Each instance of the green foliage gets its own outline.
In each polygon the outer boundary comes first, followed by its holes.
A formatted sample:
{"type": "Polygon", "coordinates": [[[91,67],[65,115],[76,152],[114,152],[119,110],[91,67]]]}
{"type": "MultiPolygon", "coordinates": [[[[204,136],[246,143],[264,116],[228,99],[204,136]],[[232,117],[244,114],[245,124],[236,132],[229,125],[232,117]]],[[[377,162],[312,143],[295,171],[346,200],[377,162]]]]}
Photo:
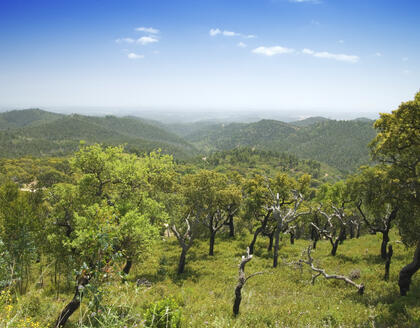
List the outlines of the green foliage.
{"type": "Polygon", "coordinates": [[[397,195],[400,208],[398,224],[405,242],[409,243],[413,243],[420,240],[420,203],[419,199],[420,191],[420,163],[419,159],[420,149],[420,91],[415,96],[414,100],[402,103],[397,110],[395,110],[390,114],[381,114],[381,116],[375,123],[375,127],[379,132],[371,144],[371,148],[374,159],[379,161],[386,166],[389,173],[389,178],[395,182],[394,194],[397,195]]]}
{"type": "Polygon", "coordinates": [[[85,140],[88,144],[101,143],[111,145],[125,144],[128,151],[140,154],[152,151],[159,148],[166,153],[176,154],[179,158],[185,158],[196,152],[195,148],[178,136],[159,127],[138,119],[128,118],[118,118],[113,116],[101,117],[94,117],[79,115],[62,115],[36,110],[29,110],[25,111],[16,111],[0,114],[0,150],[2,157],[18,157],[30,155],[35,156],[62,156],[67,155],[77,150],[80,140],[85,140]]]}
{"type": "Polygon", "coordinates": [[[177,328],[181,326],[181,310],[177,302],[172,298],[165,298],[149,305],[144,314],[145,320],[145,326],[149,328],[177,328]]]}
{"type": "Polygon", "coordinates": [[[228,150],[240,147],[250,147],[260,150],[283,152],[294,154],[302,158],[320,161],[332,166],[345,173],[355,169],[359,166],[369,162],[369,153],[367,145],[371,139],[375,136],[375,132],[370,121],[340,121],[328,120],[305,126],[299,127],[294,125],[272,120],[262,120],[255,123],[244,124],[234,123],[227,125],[220,125],[207,130],[199,131],[185,138],[198,148],[206,150],[228,150]]]}

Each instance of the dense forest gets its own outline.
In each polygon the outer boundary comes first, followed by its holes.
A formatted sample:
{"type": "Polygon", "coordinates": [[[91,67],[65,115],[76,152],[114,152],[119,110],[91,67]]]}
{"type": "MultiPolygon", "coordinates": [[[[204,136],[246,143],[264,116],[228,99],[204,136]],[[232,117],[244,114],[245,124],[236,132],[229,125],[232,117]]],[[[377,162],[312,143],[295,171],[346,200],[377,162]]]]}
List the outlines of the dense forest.
{"type": "Polygon", "coordinates": [[[113,116],[97,117],[92,116],[55,114],[37,109],[13,111],[0,114],[0,154],[5,158],[28,156],[67,156],[78,149],[80,139],[89,144],[98,143],[115,146],[123,144],[126,151],[140,155],[160,148],[163,153],[173,155],[176,160],[187,161],[198,155],[205,156],[215,152],[247,147],[253,149],[281,153],[285,152],[307,160],[316,160],[347,174],[362,165],[369,163],[369,150],[367,145],[374,136],[373,121],[366,119],[358,119],[350,121],[338,121],[317,117],[296,122],[288,123],[272,120],[263,120],[253,123],[216,123],[201,121],[189,123],[167,124],[134,117],[117,117],[113,116]]]}
{"type": "Polygon", "coordinates": [[[0,113],[0,316],[0,327],[372,327],[420,327],[420,278],[418,272],[420,266],[420,91],[413,100],[403,103],[390,114],[381,114],[377,122],[367,120],[339,121],[317,118],[294,123],[266,120],[253,123],[216,124],[203,122],[171,125],[131,117],[64,115],[34,109],[0,113]]]}

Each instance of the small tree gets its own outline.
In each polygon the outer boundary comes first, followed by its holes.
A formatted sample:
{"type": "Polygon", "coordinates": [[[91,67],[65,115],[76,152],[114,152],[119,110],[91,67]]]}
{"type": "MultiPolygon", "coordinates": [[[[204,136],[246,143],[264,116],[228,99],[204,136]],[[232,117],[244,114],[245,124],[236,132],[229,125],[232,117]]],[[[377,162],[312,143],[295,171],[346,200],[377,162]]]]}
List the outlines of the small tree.
{"type": "Polygon", "coordinates": [[[393,191],[399,187],[389,177],[389,170],[384,166],[377,166],[375,167],[366,167],[361,170],[360,174],[353,176],[348,180],[348,184],[352,199],[355,201],[357,208],[364,222],[372,234],[381,233],[382,237],[380,252],[381,257],[385,260],[387,257],[387,245],[389,241],[389,232],[396,218],[398,210],[398,201],[393,191]]]}
{"type": "Polygon", "coordinates": [[[185,195],[186,203],[190,213],[198,218],[202,224],[209,229],[209,255],[214,256],[214,247],[216,234],[224,225],[229,218],[233,208],[238,208],[241,200],[241,193],[238,187],[230,183],[226,175],[212,171],[202,170],[197,173],[185,177],[185,186],[186,190],[185,195]]]}

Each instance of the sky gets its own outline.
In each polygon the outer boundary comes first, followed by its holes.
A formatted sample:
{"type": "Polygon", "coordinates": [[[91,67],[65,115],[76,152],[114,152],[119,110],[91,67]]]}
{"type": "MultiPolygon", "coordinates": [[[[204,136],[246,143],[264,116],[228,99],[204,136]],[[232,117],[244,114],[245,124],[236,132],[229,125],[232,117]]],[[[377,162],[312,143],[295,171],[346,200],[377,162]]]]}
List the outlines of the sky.
{"type": "Polygon", "coordinates": [[[363,113],[390,112],[403,101],[411,100],[420,88],[420,0],[149,0],[49,0],[1,0],[0,5],[0,108],[108,108],[116,111],[124,108],[175,111],[295,111],[309,114],[358,112],[363,113]]]}

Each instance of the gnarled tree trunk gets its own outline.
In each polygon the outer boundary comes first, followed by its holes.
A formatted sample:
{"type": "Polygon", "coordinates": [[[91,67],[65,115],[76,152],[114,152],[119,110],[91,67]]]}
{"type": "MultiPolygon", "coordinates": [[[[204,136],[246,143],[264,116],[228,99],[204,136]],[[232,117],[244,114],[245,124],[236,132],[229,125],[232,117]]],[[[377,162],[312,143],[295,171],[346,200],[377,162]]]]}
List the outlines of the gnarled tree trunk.
{"type": "Polygon", "coordinates": [[[83,294],[83,290],[85,286],[89,283],[89,278],[87,277],[82,277],[78,279],[78,282],[75,289],[75,293],[72,300],[66,306],[62,311],[59,316],[55,324],[55,328],[65,327],[64,326],[71,315],[79,308],[83,294]]]}
{"type": "Polygon", "coordinates": [[[410,264],[407,265],[400,271],[398,285],[399,283],[401,297],[402,296],[406,296],[406,295],[409,290],[412,276],[420,269],[420,241],[419,241],[416,248],[414,255],[413,260],[410,264]]]}
{"type": "Polygon", "coordinates": [[[233,312],[235,316],[239,314],[239,310],[242,298],[241,293],[242,289],[244,286],[247,280],[256,275],[262,274],[262,272],[258,272],[250,275],[251,276],[245,277],[245,266],[252,258],[252,254],[250,254],[249,246],[247,250],[247,255],[242,257],[241,261],[239,265],[239,272],[238,283],[235,289],[235,298],[233,308],[233,312]]]}

